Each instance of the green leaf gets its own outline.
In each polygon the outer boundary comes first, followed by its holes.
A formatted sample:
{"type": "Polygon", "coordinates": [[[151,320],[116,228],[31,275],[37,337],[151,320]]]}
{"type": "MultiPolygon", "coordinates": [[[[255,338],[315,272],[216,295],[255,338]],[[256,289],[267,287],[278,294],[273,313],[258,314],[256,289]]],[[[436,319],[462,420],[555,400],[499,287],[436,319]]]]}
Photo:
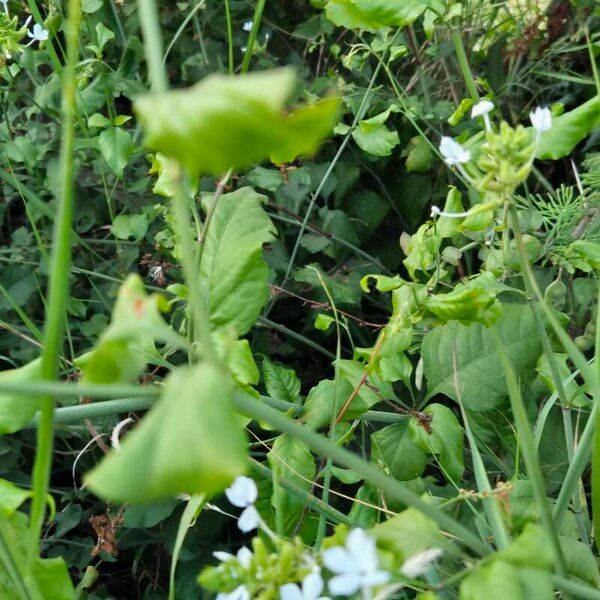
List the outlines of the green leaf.
{"type": "Polygon", "coordinates": [[[101,132],[99,138],[99,145],[101,153],[103,157],[117,178],[123,178],[123,171],[133,153],[134,147],[133,141],[130,134],[122,128],[116,127],[111,127],[101,132]]]}
{"type": "Polygon", "coordinates": [[[434,159],[434,155],[429,143],[421,136],[416,136],[411,139],[406,160],[406,169],[408,173],[413,172],[422,173],[426,172],[430,169],[434,159]]]}
{"type": "Polygon", "coordinates": [[[159,294],[146,295],[143,282],[139,276],[131,274],[120,287],[114,307],[110,325],[103,333],[94,349],[78,358],[76,363],[83,373],[82,381],[94,383],[110,383],[133,380],[143,371],[147,363],[159,357],[154,345],[155,340],[169,342],[175,347],[186,347],[185,342],[166,324],[161,315],[161,311],[166,310],[168,306],[166,299],[159,294]]]}
{"type": "Polygon", "coordinates": [[[342,378],[349,382],[353,389],[358,388],[358,392],[352,402],[344,417],[344,420],[352,419],[361,414],[385,398],[388,400],[396,398],[390,383],[384,381],[379,377],[371,372],[364,381],[366,369],[362,364],[356,361],[342,359],[337,362],[342,378]],[[360,381],[364,382],[359,386],[360,381]]]}
{"type": "Polygon", "coordinates": [[[210,174],[219,176],[230,168],[239,169],[261,162],[272,156],[275,162],[290,162],[298,156],[313,153],[321,141],[330,133],[336,120],[339,101],[334,98],[329,98],[291,112],[285,112],[285,103],[296,86],[296,77],[292,68],[274,70],[236,76],[211,75],[189,89],[172,91],[139,97],[135,102],[135,109],[146,135],[147,146],[176,160],[192,174],[210,174]]]}
{"type": "Polygon", "coordinates": [[[335,323],[335,319],[331,316],[325,313],[318,313],[315,319],[314,323],[314,327],[319,330],[323,331],[327,331],[332,324],[335,323]]]}
{"type": "Polygon", "coordinates": [[[542,159],[551,159],[556,160],[569,155],[575,146],[594,129],[600,125],[600,96],[594,96],[593,98],[576,108],[553,119],[551,129],[541,134],[536,150],[536,157],[542,159]]]}
{"type": "MultiPolygon", "coordinates": [[[[309,492],[316,475],[316,469],[314,459],[307,445],[303,442],[285,435],[280,435],[273,444],[268,456],[275,479],[282,478],[294,483],[309,492]]],[[[297,523],[298,518],[304,508],[303,502],[285,491],[281,486],[275,485],[271,502],[276,511],[280,512],[283,517],[286,531],[293,530],[297,523]]]]}
{"type": "Polygon", "coordinates": [[[372,434],[371,439],[372,447],[371,462],[380,463],[388,470],[390,475],[401,481],[408,481],[419,477],[423,472],[427,463],[427,457],[424,451],[413,443],[408,431],[408,421],[387,426],[372,434]]]}
{"type": "Polygon", "coordinates": [[[326,16],[338,26],[350,29],[365,29],[369,31],[375,31],[385,26],[403,27],[412,23],[425,11],[429,3],[423,0],[329,0],[326,9],[326,16]]]}
{"type": "Polygon", "coordinates": [[[62,557],[38,559],[34,562],[31,578],[41,593],[41,597],[50,600],[75,600],[76,596],[69,574],[67,567],[62,557]]]}
{"type": "Polygon", "coordinates": [[[420,420],[415,417],[410,418],[409,430],[413,443],[423,451],[433,454],[438,456],[440,464],[445,473],[456,483],[460,482],[464,471],[463,452],[464,432],[455,414],[446,406],[439,404],[431,404],[422,411],[425,415],[430,416],[431,420],[428,424],[428,428],[423,426],[420,420]]]}
{"type": "Polygon", "coordinates": [[[120,215],[115,218],[111,227],[111,231],[116,238],[123,240],[129,239],[130,237],[139,242],[145,235],[148,229],[149,223],[148,215],[142,214],[135,214],[133,215],[120,215]]]}
{"type": "Polygon", "coordinates": [[[553,589],[548,573],[529,570],[521,570],[505,562],[500,560],[495,560],[491,564],[480,566],[470,573],[463,581],[460,587],[459,600],[480,600],[484,598],[488,600],[537,600],[553,600],[553,589]],[[526,595],[519,575],[521,571],[527,572],[533,576],[537,589],[533,595],[526,595]],[[536,578],[534,573],[540,573],[536,578]]]}
{"type": "MultiPolygon", "coordinates": [[[[0,434],[4,434],[13,433],[19,430],[28,423],[39,409],[40,399],[36,397],[27,396],[22,394],[3,393],[0,393],[0,434]]],[[[40,360],[37,359],[19,368],[7,370],[0,372],[0,382],[16,383],[40,380],[41,372],[40,360]]]]}
{"type": "Polygon", "coordinates": [[[18,487],[15,484],[0,478],[0,513],[5,517],[12,515],[26,500],[33,496],[33,492],[30,490],[25,490],[18,487]]]}
{"type": "Polygon", "coordinates": [[[210,321],[214,327],[232,327],[238,335],[243,335],[251,328],[268,298],[268,268],[262,254],[262,245],[272,240],[276,230],[262,207],[265,197],[255,192],[252,188],[244,187],[232,193],[221,196],[214,211],[201,259],[199,273],[199,280],[204,301],[208,306],[210,321]]]}
{"type": "Polygon", "coordinates": [[[110,40],[115,38],[115,34],[109,29],[101,22],[98,22],[95,27],[97,36],[99,50],[102,51],[104,47],[110,40]]]}
{"type": "MultiPolygon", "coordinates": [[[[309,392],[304,404],[303,421],[309,426],[314,429],[318,429],[331,423],[333,418],[341,408],[344,401],[352,393],[352,385],[346,380],[338,381],[338,398],[336,403],[335,395],[336,389],[335,382],[331,380],[322,380],[314,387],[309,392]]],[[[362,404],[359,399],[355,398],[346,414],[352,414],[355,409],[355,402],[362,404]]],[[[358,414],[365,411],[361,407],[358,414]]]]}
{"type": "Polygon", "coordinates": [[[262,364],[263,374],[265,385],[268,395],[275,399],[282,400],[292,403],[300,403],[300,393],[301,383],[293,369],[289,369],[279,365],[275,364],[265,357],[262,364]]]}
{"type": "Polygon", "coordinates": [[[360,148],[364,151],[374,156],[381,157],[391,156],[392,150],[400,143],[397,131],[390,131],[384,124],[377,128],[369,131],[365,131],[360,128],[353,129],[352,137],[360,148]]]}
{"type": "Polygon", "coordinates": [[[167,378],[161,397],[137,427],[124,438],[120,449],[110,453],[85,479],[87,487],[101,497],[111,501],[133,503],[156,501],[184,493],[192,495],[198,493],[215,494],[227,487],[235,477],[243,473],[246,467],[246,445],[243,432],[232,406],[233,382],[221,369],[210,364],[199,364],[192,367],[180,367],[167,378]]]}
{"type": "MultiPolygon", "coordinates": [[[[456,321],[434,329],[424,337],[422,345],[422,355],[424,363],[424,374],[428,383],[428,398],[441,393],[457,401],[454,383],[453,355],[456,353],[457,375],[464,405],[468,410],[482,411],[489,410],[501,403],[508,393],[503,371],[498,368],[499,361],[494,342],[488,329],[479,323],[465,326],[456,321]]],[[[541,352],[541,345],[534,321],[528,306],[524,304],[504,304],[502,316],[495,325],[518,378],[522,379],[531,376],[541,352]]]]}
{"type": "Polygon", "coordinates": [[[435,522],[425,516],[414,508],[408,508],[395,516],[375,526],[371,531],[372,535],[376,538],[379,548],[386,550],[398,556],[402,562],[421,551],[432,548],[447,548],[447,542],[435,522]]]}
{"type": "Polygon", "coordinates": [[[495,278],[492,273],[485,272],[464,284],[460,283],[456,285],[453,291],[443,294],[437,294],[427,299],[424,305],[429,311],[443,321],[457,320],[466,325],[474,322],[489,326],[496,322],[502,313],[502,306],[496,298],[497,293],[503,289],[497,286],[495,278]]]}

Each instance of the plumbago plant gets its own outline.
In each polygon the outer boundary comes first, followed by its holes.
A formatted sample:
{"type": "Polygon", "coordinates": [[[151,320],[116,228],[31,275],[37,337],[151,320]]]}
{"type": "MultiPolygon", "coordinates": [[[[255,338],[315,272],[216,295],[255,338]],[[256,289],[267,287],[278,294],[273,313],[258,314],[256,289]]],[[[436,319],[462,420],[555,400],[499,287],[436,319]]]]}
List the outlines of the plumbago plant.
{"type": "MultiPolygon", "coordinates": [[[[331,0],[317,5],[315,49],[338,27],[353,38],[340,63],[367,87],[332,72],[317,86],[303,91],[298,70],[269,63],[267,49],[272,31],[261,33],[265,1],[257,1],[252,15],[240,14],[241,68],[234,74],[233,2],[214,9],[226,31],[227,66],[206,73],[212,51],[196,22],[202,52],[199,82],[170,90],[166,58],[184,28],[206,5],[195,3],[169,47],[163,50],[160,14],[153,0],[140,0],[125,13],[142,29],[143,41],[126,42],[117,71],[104,62],[114,32],[90,18],[104,4],[69,0],[64,20],[59,3],[51,3],[44,23],[35,2],[28,3],[33,16],[21,18],[16,2],[1,2],[2,77],[12,85],[3,96],[3,107],[32,65],[52,63],[56,77],[32,98],[61,140],[52,173],[43,177],[56,196],[52,210],[29,187],[16,162],[39,176],[33,154],[52,151],[37,127],[19,137],[9,121],[20,113],[9,107],[3,130],[2,180],[24,200],[28,222],[48,276],[42,332],[13,297],[20,288],[0,286],[0,292],[42,349],[39,356],[0,373],[0,429],[7,446],[36,429],[32,476],[0,479],[0,590],[5,598],[50,599],[131,597],[131,591],[113,592],[106,578],[121,546],[149,545],[138,529],[161,528],[169,568],[143,597],[311,600],[322,598],[519,599],[600,598],[598,564],[600,465],[597,299],[600,244],[598,217],[600,156],[590,152],[574,174],[574,185],[552,188],[540,161],[563,162],[600,122],[600,85],[594,60],[594,42],[587,36],[597,94],[568,111],[561,102],[530,108],[527,122],[508,111],[490,83],[474,80],[457,24],[464,14],[461,4],[438,1],[331,0]],[[83,345],[64,324],[82,311],[70,289],[69,272],[84,273],[71,259],[89,244],[80,220],[82,183],[96,179],[132,196],[146,191],[142,184],[121,185],[133,165],[151,173],[152,201],[115,215],[116,201],[107,193],[110,234],[119,241],[118,260],[127,263],[127,242],[140,243],[155,220],[154,248],[160,257],[143,258],[149,285],[135,272],[118,282],[110,319],[92,317],[81,326],[83,345]],[[430,203],[428,220],[406,207],[414,227],[398,227],[401,211],[389,236],[404,254],[398,262],[365,245],[388,213],[373,190],[344,199],[360,175],[355,163],[338,163],[350,143],[372,177],[400,142],[398,130],[408,138],[403,173],[437,174],[445,203],[430,203]],[[443,66],[451,49],[469,97],[434,106],[421,62],[414,82],[422,87],[424,108],[399,85],[395,66],[414,51],[419,34],[426,40],[445,35],[449,44],[429,47],[443,66]],[[76,448],[72,474],[89,446],[110,439],[86,464],[81,486],[55,481],[53,443],[71,438],[58,427],[85,421],[88,442],[76,448]],[[319,313],[308,320],[319,341],[269,320],[284,298],[306,302],[319,313]],[[255,333],[261,327],[293,337],[322,358],[296,360],[281,341],[255,333]],[[342,140],[328,168],[309,170],[307,159],[332,135],[342,140]],[[82,520],[81,498],[98,542],[64,537],[82,520]],[[40,214],[54,222],[51,254],[43,246],[40,214]],[[132,116],[116,107],[121,95],[133,100],[136,130],[126,128],[132,116]],[[132,67],[144,54],[150,92],[132,67]],[[58,484],[68,488],[67,506],[55,514],[58,484]],[[82,24],[93,33],[93,43],[80,47],[82,24]],[[288,253],[289,224],[301,229],[288,253]],[[180,575],[186,562],[193,567],[187,584],[180,575]],[[360,292],[368,309],[355,316],[360,292]],[[82,159],[102,158],[86,172],[82,159]],[[80,556],[65,550],[69,543],[84,550],[80,556]],[[267,67],[249,72],[252,59],[267,67]],[[61,107],[51,98],[60,89],[61,107]]],[[[488,24],[476,45],[493,55],[489,29],[516,36],[503,25],[508,16],[475,3],[488,24]]],[[[15,240],[8,253],[14,263],[24,259],[15,240]]],[[[339,36],[330,55],[340,56],[339,36]]]]}

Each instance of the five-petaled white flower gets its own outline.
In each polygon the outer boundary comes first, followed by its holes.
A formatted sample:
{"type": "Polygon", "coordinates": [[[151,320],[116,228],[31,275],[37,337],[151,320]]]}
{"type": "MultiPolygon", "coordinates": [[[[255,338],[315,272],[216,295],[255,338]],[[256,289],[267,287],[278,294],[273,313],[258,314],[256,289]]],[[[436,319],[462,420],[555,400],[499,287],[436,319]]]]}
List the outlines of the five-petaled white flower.
{"type": "Polygon", "coordinates": [[[321,596],[324,587],[323,580],[319,571],[313,571],[303,579],[301,587],[297,584],[293,583],[284,584],[280,589],[280,600],[329,600],[328,598],[321,596]]]}
{"type": "Polygon", "coordinates": [[[238,476],[230,487],[224,491],[230,503],[237,507],[244,509],[238,519],[238,527],[242,532],[246,533],[258,527],[260,523],[260,516],[254,505],[258,495],[257,486],[253,479],[245,476],[238,476]]]}
{"type": "Polygon", "coordinates": [[[538,136],[542,133],[549,130],[552,126],[552,115],[550,109],[546,107],[537,107],[534,111],[530,112],[530,118],[532,125],[536,131],[538,136]]]}
{"type": "Polygon", "coordinates": [[[440,143],[439,150],[445,162],[450,166],[456,166],[468,162],[471,158],[471,152],[463,147],[462,145],[449,136],[443,136],[440,143]]]}
{"type": "Polygon", "coordinates": [[[471,118],[483,117],[486,129],[491,132],[491,124],[489,114],[494,108],[494,103],[486,99],[483,99],[473,106],[471,112],[471,118]]]}
{"type": "Polygon", "coordinates": [[[250,32],[253,26],[253,22],[252,20],[248,20],[244,22],[242,27],[243,31],[250,32]]]}
{"type": "Polygon", "coordinates": [[[39,24],[35,23],[33,27],[32,31],[28,31],[27,35],[31,38],[31,43],[35,41],[41,42],[47,40],[49,36],[49,32],[45,29],[39,24]]]}
{"type": "Polygon", "coordinates": [[[414,578],[418,577],[424,573],[434,561],[435,561],[442,555],[443,551],[438,548],[432,548],[418,553],[407,559],[401,569],[402,574],[407,577],[414,578]]]}
{"type": "Polygon", "coordinates": [[[335,575],[329,582],[328,586],[331,593],[335,595],[351,595],[360,590],[364,598],[370,598],[372,588],[386,583],[390,577],[389,573],[378,569],[378,558],[375,540],[369,536],[362,529],[356,528],[347,535],[345,547],[334,547],[323,551],[323,561],[326,567],[335,575]]]}
{"type": "Polygon", "coordinates": [[[237,559],[240,565],[244,568],[248,568],[250,565],[252,557],[252,552],[246,547],[244,546],[240,548],[235,556],[227,552],[221,551],[217,551],[213,552],[213,556],[223,563],[227,562],[233,559],[237,559]]]}
{"type": "Polygon", "coordinates": [[[216,600],[250,600],[250,593],[245,585],[241,585],[232,591],[233,592],[225,593],[222,592],[216,595],[216,600]]]}

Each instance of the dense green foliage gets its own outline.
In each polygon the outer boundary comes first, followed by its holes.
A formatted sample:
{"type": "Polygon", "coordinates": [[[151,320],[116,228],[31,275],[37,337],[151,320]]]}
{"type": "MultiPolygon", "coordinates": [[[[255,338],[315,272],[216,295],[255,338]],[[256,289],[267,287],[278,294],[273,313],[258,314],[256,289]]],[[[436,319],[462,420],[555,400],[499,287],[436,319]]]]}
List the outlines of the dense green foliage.
{"type": "Polygon", "coordinates": [[[600,403],[598,306],[600,259],[600,83],[600,8],[595,0],[292,0],[0,0],[0,358],[0,597],[30,600],[119,599],[317,600],[322,597],[440,600],[600,598],[600,403]]]}

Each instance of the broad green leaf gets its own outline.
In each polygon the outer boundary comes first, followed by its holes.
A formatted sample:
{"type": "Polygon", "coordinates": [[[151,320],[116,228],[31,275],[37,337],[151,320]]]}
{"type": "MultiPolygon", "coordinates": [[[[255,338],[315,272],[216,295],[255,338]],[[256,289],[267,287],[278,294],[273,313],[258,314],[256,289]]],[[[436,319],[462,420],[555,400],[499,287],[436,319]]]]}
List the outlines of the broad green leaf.
{"type": "Polygon", "coordinates": [[[268,268],[262,254],[262,246],[274,238],[275,228],[262,207],[265,197],[255,192],[252,188],[245,187],[234,192],[221,196],[214,211],[200,263],[199,278],[203,300],[207,305],[211,323],[215,328],[232,327],[238,335],[243,335],[251,328],[268,298],[268,268]]]}
{"type": "Polygon", "coordinates": [[[146,135],[145,140],[148,146],[176,160],[192,174],[209,174],[219,176],[230,168],[240,169],[263,161],[271,156],[275,162],[290,162],[298,156],[313,153],[322,139],[330,133],[337,118],[339,100],[329,98],[291,112],[285,111],[285,103],[296,86],[296,77],[292,68],[274,70],[236,76],[211,75],[189,89],[146,95],[136,99],[135,109],[146,135]]]}
{"type": "Polygon", "coordinates": [[[424,306],[442,321],[449,321],[456,320],[466,325],[474,322],[489,326],[496,322],[502,313],[502,306],[496,298],[497,293],[503,289],[495,285],[495,277],[490,273],[484,273],[466,283],[460,283],[456,285],[453,291],[447,293],[434,295],[427,299],[424,306]]]}
{"type": "Polygon", "coordinates": [[[384,124],[378,127],[371,130],[365,131],[359,127],[353,130],[352,135],[353,139],[362,150],[374,156],[381,157],[391,156],[392,150],[400,143],[397,131],[390,131],[384,124]]]}
{"type": "Polygon", "coordinates": [[[484,598],[488,600],[539,600],[552,600],[554,596],[552,582],[548,572],[531,569],[521,569],[501,560],[495,560],[490,564],[480,566],[466,576],[460,587],[459,600],[480,600],[484,598]]]}
{"type": "Polygon", "coordinates": [[[131,274],[120,287],[114,307],[110,325],[103,333],[94,349],[78,358],[76,363],[83,373],[83,381],[95,383],[109,383],[135,379],[143,370],[148,362],[160,358],[154,346],[154,340],[168,342],[177,347],[185,347],[185,343],[166,323],[160,313],[169,307],[163,296],[157,294],[147,295],[141,277],[131,274]]]}
{"type": "Polygon", "coordinates": [[[577,240],[570,245],[570,247],[581,256],[583,260],[589,264],[595,271],[600,271],[600,243],[584,240],[577,240]]]}
{"type": "Polygon", "coordinates": [[[23,503],[33,495],[32,490],[25,490],[18,487],[14,484],[4,479],[0,479],[0,513],[5,517],[9,516],[15,512],[23,503]]]}
{"type": "MultiPolygon", "coordinates": [[[[316,473],[316,469],[314,459],[307,445],[303,442],[290,437],[284,434],[279,436],[274,442],[268,455],[268,459],[276,479],[283,478],[294,483],[307,491],[311,489],[316,473]]],[[[276,511],[280,511],[283,518],[286,530],[293,530],[304,507],[303,502],[285,491],[281,486],[275,485],[273,491],[271,503],[276,511]]]]}
{"type": "Polygon", "coordinates": [[[464,471],[463,452],[464,432],[454,412],[444,405],[438,404],[431,404],[421,412],[431,418],[430,422],[425,426],[416,416],[411,418],[409,424],[409,430],[413,443],[423,451],[437,455],[442,468],[455,483],[460,482],[464,471]]]}
{"type": "MultiPolygon", "coordinates": [[[[440,216],[436,222],[436,233],[443,238],[449,238],[457,233],[463,220],[460,218],[440,216]]],[[[459,213],[464,212],[464,208],[462,204],[462,196],[459,190],[455,187],[451,186],[448,192],[443,210],[444,212],[453,213],[459,213]]]]}
{"type": "MultiPolygon", "coordinates": [[[[333,418],[337,415],[344,402],[352,392],[352,385],[346,380],[339,381],[337,389],[338,395],[337,402],[335,397],[336,387],[335,382],[331,380],[322,380],[314,387],[309,392],[304,404],[303,420],[309,426],[314,429],[318,429],[331,423],[333,418]]],[[[356,397],[352,402],[346,414],[352,416],[356,416],[356,404],[360,405],[357,415],[364,412],[362,402],[356,397]]]]}
{"type": "Polygon", "coordinates": [[[111,127],[101,132],[99,138],[99,146],[103,157],[117,178],[123,178],[123,171],[133,153],[134,147],[133,141],[130,134],[120,127],[111,127]]]}
{"type": "Polygon", "coordinates": [[[235,416],[232,403],[233,385],[231,378],[217,367],[210,364],[199,364],[192,367],[180,367],[168,377],[161,397],[135,429],[124,438],[120,449],[112,452],[93,470],[85,477],[86,485],[97,495],[110,501],[133,503],[156,501],[184,493],[192,495],[199,493],[212,494],[222,491],[237,476],[243,473],[246,467],[246,446],[242,428],[235,416]]]}
{"type": "Polygon", "coordinates": [[[331,325],[335,323],[334,317],[325,313],[320,313],[316,315],[314,323],[314,327],[319,330],[323,331],[327,331],[331,325]]]}
{"type": "Polygon", "coordinates": [[[111,231],[116,238],[123,240],[131,238],[136,241],[140,241],[145,235],[148,229],[149,223],[147,215],[143,214],[135,214],[133,215],[120,215],[115,218],[111,227],[111,231]]]}
{"type": "Polygon", "coordinates": [[[32,574],[25,580],[30,580],[37,588],[41,594],[40,598],[47,600],[75,600],[76,596],[69,574],[67,567],[62,557],[38,559],[33,564],[32,574]]]}
{"type": "Polygon", "coordinates": [[[542,133],[536,151],[536,157],[542,159],[559,159],[570,154],[575,146],[594,129],[600,125],[600,96],[594,96],[593,98],[576,108],[553,119],[551,129],[542,133]]]}
{"type": "Polygon", "coordinates": [[[275,399],[282,400],[293,403],[299,403],[301,383],[293,369],[286,368],[280,365],[275,364],[265,357],[262,364],[263,376],[268,395],[275,399]]]}
{"type": "MultiPolygon", "coordinates": [[[[485,326],[478,324],[466,326],[456,322],[451,322],[446,325],[435,328],[423,338],[422,355],[424,363],[424,372],[429,388],[428,398],[441,393],[457,401],[454,383],[453,355],[456,354],[457,375],[463,403],[467,409],[478,411],[490,410],[499,404],[508,395],[503,371],[498,367],[499,363],[495,345],[490,332],[485,326]]],[[[526,304],[503,304],[503,314],[495,325],[518,378],[523,379],[531,376],[541,352],[541,344],[531,312],[526,304]]]]}
{"type": "Polygon", "coordinates": [[[371,435],[371,442],[372,448],[371,461],[384,467],[392,477],[401,481],[408,481],[420,476],[423,472],[427,463],[427,457],[421,448],[414,444],[408,430],[408,420],[384,427],[371,435]]]}
{"type": "Polygon", "coordinates": [[[406,169],[408,173],[413,172],[422,173],[426,172],[430,169],[434,159],[434,155],[430,145],[422,136],[416,136],[411,139],[406,160],[406,169]]]}
{"type": "MultiPolygon", "coordinates": [[[[342,378],[349,382],[353,389],[358,389],[356,396],[352,402],[344,418],[349,419],[354,418],[384,399],[390,400],[396,398],[390,383],[383,381],[380,377],[373,373],[369,373],[366,379],[364,378],[366,370],[365,366],[356,361],[342,359],[337,362],[342,378]]],[[[347,399],[343,397],[343,402],[347,399]]]]}
{"type": "Polygon", "coordinates": [[[329,0],[326,9],[326,16],[338,26],[350,29],[364,29],[370,31],[375,31],[385,26],[403,27],[415,21],[429,6],[429,2],[422,0],[329,0]]]}
{"type": "MultiPolygon", "coordinates": [[[[12,433],[19,430],[31,420],[39,408],[40,398],[28,396],[21,394],[13,394],[4,392],[0,394],[0,434],[5,434],[12,433]]],[[[0,382],[15,383],[39,380],[41,376],[41,371],[40,360],[37,359],[19,368],[7,370],[0,372],[0,382]]]]}
{"type": "Polygon", "coordinates": [[[417,553],[430,548],[447,548],[447,541],[435,523],[414,508],[408,508],[395,516],[375,526],[371,531],[372,535],[376,538],[379,547],[389,551],[398,556],[402,562],[417,553]]]}

